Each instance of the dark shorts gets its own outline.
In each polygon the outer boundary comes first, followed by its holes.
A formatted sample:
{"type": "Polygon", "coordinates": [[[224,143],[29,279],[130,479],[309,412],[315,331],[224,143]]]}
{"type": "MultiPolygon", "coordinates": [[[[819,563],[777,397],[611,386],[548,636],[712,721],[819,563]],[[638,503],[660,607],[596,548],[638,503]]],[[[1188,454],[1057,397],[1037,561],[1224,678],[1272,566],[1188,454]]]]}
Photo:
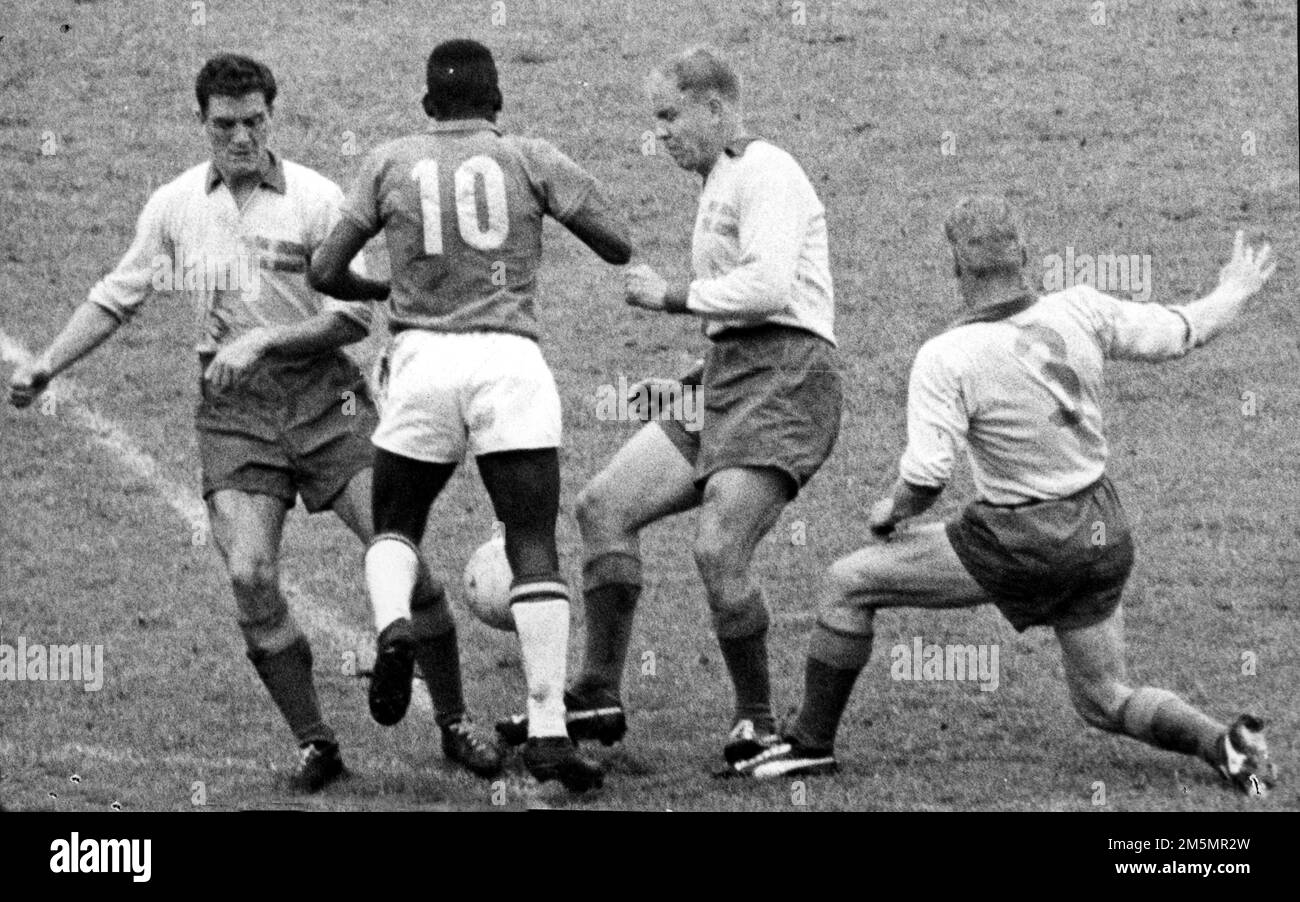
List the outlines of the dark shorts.
{"type": "Polygon", "coordinates": [[[839,431],[842,405],[842,384],[835,347],[805,330],[769,325],[728,331],[715,338],[707,354],[701,385],[704,409],[702,428],[691,432],[681,420],[665,419],[659,423],[675,446],[694,467],[695,484],[701,489],[715,472],[735,467],[773,468],[787,475],[790,499],[811,479],[833,450],[839,431]]]}
{"type": "Polygon", "coordinates": [[[962,564],[981,587],[994,597],[997,606],[1018,632],[1033,626],[1079,628],[1093,625],[1109,617],[1118,605],[1135,557],[1127,519],[1112,484],[1105,477],[1068,498],[1004,508],[980,502],[969,504],[958,518],[947,524],[946,533],[962,564]]]}
{"type": "MultiPolygon", "coordinates": [[[[273,496],[292,508],[299,493],[308,512],[327,509],[357,473],[373,465],[374,448],[369,441],[378,419],[364,379],[351,359],[340,353],[303,360],[266,360],[247,383],[220,392],[200,378],[201,397],[196,414],[204,500],[217,491],[228,489],[273,496]]],[[[205,369],[210,357],[202,357],[199,364],[205,369]]]]}

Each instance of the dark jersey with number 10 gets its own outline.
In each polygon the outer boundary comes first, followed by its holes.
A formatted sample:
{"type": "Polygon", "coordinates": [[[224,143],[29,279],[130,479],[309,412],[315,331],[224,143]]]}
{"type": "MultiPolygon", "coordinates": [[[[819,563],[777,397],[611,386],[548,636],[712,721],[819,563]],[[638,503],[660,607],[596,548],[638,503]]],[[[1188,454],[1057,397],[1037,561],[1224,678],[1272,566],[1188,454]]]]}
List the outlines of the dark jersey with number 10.
{"type": "Polygon", "coordinates": [[[342,214],[371,236],[384,229],[391,262],[390,324],[395,328],[415,328],[446,332],[505,331],[537,339],[534,299],[542,249],[542,220],[547,214],[568,227],[600,252],[597,243],[612,243],[621,251],[605,259],[624,263],[629,253],[625,229],[613,223],[596,179],[546,141],[502,134],[491,121],[475,119],[435,122],[428,132],[384,143],[369,154],[343,205],[342,214]]]}

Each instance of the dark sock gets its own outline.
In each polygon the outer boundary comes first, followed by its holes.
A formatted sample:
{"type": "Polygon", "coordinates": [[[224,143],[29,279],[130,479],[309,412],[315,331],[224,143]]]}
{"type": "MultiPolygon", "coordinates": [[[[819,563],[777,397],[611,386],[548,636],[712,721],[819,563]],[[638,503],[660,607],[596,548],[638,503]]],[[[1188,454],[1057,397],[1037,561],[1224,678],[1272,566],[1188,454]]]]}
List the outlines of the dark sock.
{"type": "Polygon", "coordinates": [[[805,689],[802,707],[790,735],[802,745],[819,750],[833,749],[837,730],[857,678],[869,659],[873,633],[851,634],[832,629],[820,623],[814,629],[805,670],[805,689]]]}
{"type": "Polygon", "coordinates": [[[443,726],[465,717],[466,709],[463,692],[457,633],[444,588],[421,561],[416,584],[412,592],[412,634],[415,640],[415,659],[429,692],[438,726],[443,726]]]}
{"type": "Polygon", "coordinates": [[[789,734],[802,745],[815,750],[828,750],[833,748],[838,726],[851,695],[860,669],[838,669],[809,656],[805,670],[805,697],[795,725],[789,734]]]}
{"type": "Polygon", "coordinates": [[[419,636],[416,645],[416,661],[426,682],[435,713],[437,725],[443,726],[463,718],[466,710],[463,692],[457,633],[454,627],[438,636],[419,636]]]}
{"type": "Polygon", "coordinates": [[[753,721],[758,733],[769,733],[775,731],[775,719],[771,707],[771,692],[766,641],[767,631],[765,626],[761,631],[746,636],[718,638],[720,648],[734,686],[736,698],[735,720],[748,719],[753,721]]]}
{"type": "Polygon", "coordinates": [[[336,743],[335,734],[323,720],[312,676],[313,658],[308,640],[301,635],[280,652],[269,653],[259,650],[248,650],[248,657],[301,746],[310,742],[325,743],[336,743]]]}
{"type": "Polygon", "coordinates": [[[616,583],[588,589],[583,593],[585,624],[585,652],[582,672],[574,684],[573,691],[580,695],[587,693],[609,693],[616,697],[620,694],[622,677],[631,637],[635,608],[641,589],[639,585],[616,583]]]}

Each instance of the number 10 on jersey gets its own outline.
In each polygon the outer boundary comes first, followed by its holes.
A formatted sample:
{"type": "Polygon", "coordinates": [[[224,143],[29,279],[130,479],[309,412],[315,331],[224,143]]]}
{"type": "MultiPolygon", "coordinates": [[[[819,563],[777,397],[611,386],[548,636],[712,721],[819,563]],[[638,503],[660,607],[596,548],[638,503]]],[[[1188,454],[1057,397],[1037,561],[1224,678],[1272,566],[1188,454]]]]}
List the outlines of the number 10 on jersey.
{"type": "MultiPolygon", "coordinates": [[[[456,219],[460,236],[469,246],[481,251],[490,251],[502,247],[508,235],[509,223],[504,172],[495,160],[485,155],[478,155],[465,160],[456,170],[453,177],[456,219]],[[486,213],[485,221],[479,214],[480,197],[486,213]]],[[[419,189],[425,254],[430,255],[444,254],[442,211],[439,164],[437,160],[423,158],[412,167],[411,174],[419,189]]]]}

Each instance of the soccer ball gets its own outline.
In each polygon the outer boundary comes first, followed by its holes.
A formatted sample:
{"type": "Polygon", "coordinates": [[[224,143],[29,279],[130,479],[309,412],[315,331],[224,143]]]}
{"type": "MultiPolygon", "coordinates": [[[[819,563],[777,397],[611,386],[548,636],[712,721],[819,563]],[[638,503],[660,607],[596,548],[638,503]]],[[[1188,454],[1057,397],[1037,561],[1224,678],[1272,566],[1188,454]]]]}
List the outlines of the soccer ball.
{"type": "Polygon", "coordinates": [[[467,607],[478,620],[495,629],[514,632],[515,626],[509,603],[509,595],[513,576],[505,551],[504,535],[498,524],[492,537],[476,549],[467,563],[463,575],[464,595],[467,607]]]}

